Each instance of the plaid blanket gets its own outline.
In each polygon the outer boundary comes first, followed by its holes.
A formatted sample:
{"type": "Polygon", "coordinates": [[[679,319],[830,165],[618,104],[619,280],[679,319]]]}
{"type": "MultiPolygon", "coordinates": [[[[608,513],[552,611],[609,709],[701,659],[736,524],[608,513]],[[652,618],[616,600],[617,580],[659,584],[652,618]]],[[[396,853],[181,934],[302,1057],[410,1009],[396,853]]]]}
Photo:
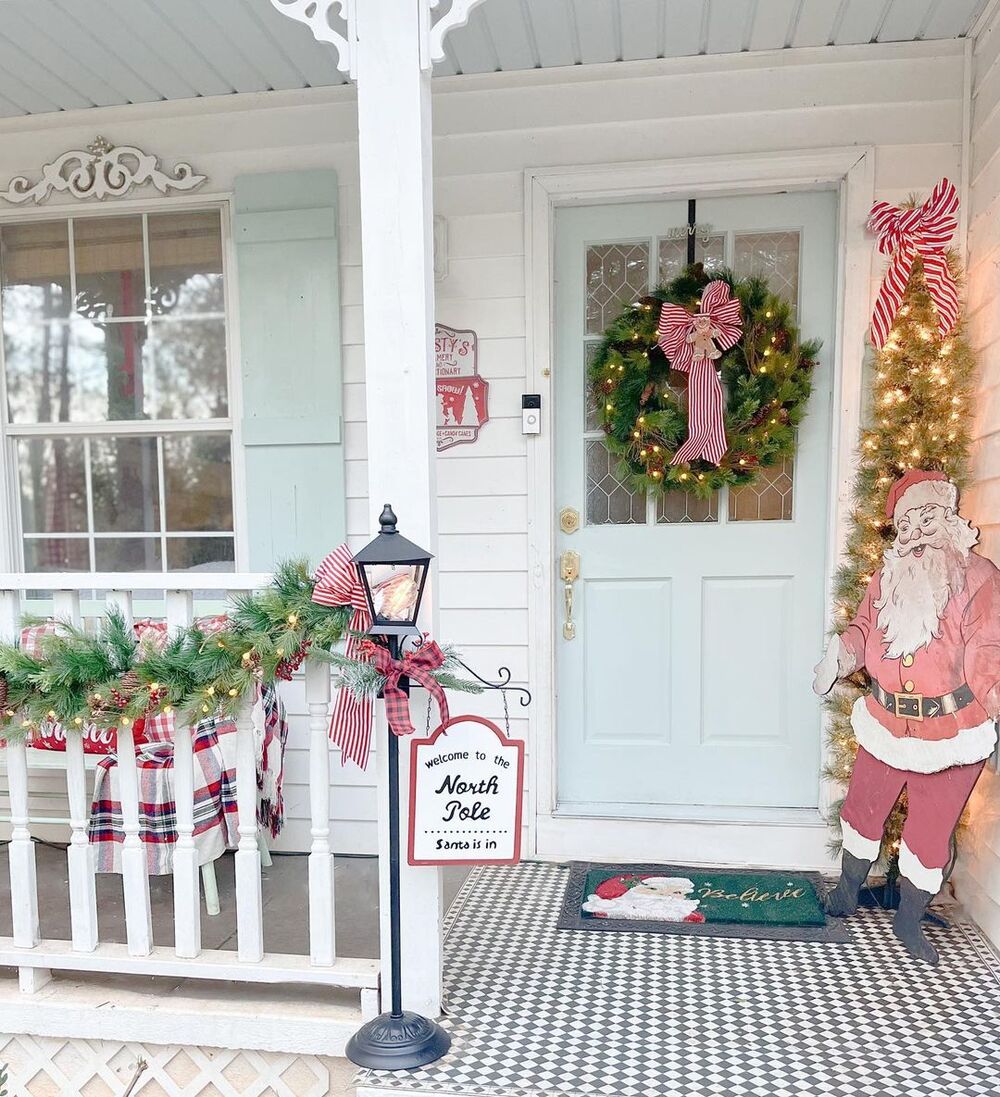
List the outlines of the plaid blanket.
{"type": "MultiPolygon", "coordinates": [[[[206,719],[194,728],[194,839],[201,865],[209,862],[237,844],[236,759],[236,724],[230,719],[206,719]]],[[[136,750],[139,785],[140,832],[150,875],[164,875],[172,872],[172,851],[177,839],[172,739],[142,743],[136,750]]],[[[255,707],[254,720],[257,744],[258,825],[276,837],[283,824],[282,776],[284,747],[288,731],[284,708],[275,690],[268,687],[255,707]]],[[[96,869],[100,872],[121,872],[121,849],[124,838],[117,759],[109,755],[98,764],[88,835],[95,851],[96,869]]]]}

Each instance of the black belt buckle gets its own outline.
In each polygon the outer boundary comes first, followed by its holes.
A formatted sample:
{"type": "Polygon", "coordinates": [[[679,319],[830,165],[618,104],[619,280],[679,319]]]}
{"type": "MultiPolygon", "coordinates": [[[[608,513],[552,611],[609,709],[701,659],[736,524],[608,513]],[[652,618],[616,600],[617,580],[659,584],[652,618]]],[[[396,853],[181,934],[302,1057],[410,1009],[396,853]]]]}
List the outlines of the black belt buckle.
{"type": "Polygon", "coordinates": [[[924,698],[923,694],[897,693],[892,693],[895,704],[895,716],[922,721],[924,717],[923,706],[924,698]]]}

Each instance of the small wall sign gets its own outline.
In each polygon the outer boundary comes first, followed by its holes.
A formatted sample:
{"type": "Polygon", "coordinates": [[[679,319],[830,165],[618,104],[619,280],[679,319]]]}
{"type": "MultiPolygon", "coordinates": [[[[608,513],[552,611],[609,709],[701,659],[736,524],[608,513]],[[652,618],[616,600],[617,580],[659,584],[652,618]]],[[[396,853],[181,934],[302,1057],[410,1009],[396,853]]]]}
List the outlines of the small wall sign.
{"type": "Polygon", "coordinates": [[[411,742],[411,764],[408,861],[412,865],[473,864],[513,865],[519,861],[524,777],[524,742],[508,739],[498,726],[480,716],[464,715],[449,719],[428,738],[411,742]]]}
{"type": "Polygon", "coordinates": [[[489,384],[478,375],[478,341],[476,333],[470,330],[458,330],[443,324],[435,324],[437,420],[437,451],[441,452],[456,445],[476,442],[482,425],[489,421],[488,408],[489,384]]]}

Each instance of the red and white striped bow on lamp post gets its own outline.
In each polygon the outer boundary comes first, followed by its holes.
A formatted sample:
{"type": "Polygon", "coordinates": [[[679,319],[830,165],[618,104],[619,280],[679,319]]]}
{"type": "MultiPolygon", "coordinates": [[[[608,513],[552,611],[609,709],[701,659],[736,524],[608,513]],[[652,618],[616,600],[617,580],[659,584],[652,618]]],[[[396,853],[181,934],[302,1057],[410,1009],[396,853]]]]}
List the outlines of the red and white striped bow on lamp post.
{"type": "Polygon", "coordinates": [[[942,339],[955,327],[959,313],[958,290],[947,263],[946,249],[957,228],[958,194],[953,184],[946,178],[940,181],[925,202],[911,209],[896,207],[883,201],[873,204],[867,223],[869,230],[878,236],[878,250],[891,258],[874,306],[871,327],[872,343],[880,350],[887,340],[908,283],[915,258],[919,256],[922,261],[926,286],[937,311],[939,335],[942,339]]]}
{"type": "Polygon", "coordinates": [[[742,332],[740,301],[731,296],[729,284],[722,280],[713,280],[704,288],[698,313],[692,314],[677,304],[663,303],[658,326],[658,343],[673,368],[689,374],[688,397],[688,437],[671,461],[675,465],[699,459],[718,465],[727,450],[723,410],[723,393],[715,363],[724,351],[736,344],[742,332]]]}

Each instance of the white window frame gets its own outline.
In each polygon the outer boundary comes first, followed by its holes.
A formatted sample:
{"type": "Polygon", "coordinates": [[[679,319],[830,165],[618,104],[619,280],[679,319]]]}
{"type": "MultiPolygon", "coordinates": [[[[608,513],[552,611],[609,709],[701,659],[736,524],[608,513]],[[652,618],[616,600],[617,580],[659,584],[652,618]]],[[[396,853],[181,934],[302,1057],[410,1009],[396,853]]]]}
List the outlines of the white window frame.
{"type": "MultiPolygon", "coordinates": [[[[234,572],[248,570],[248,546],[245,455],[242,437],[242,390],[237,364],[240,360],[235,250],[232,231],[232,194],[201,194],[148,199],[129,199],[93,207],[78,203],[61,203],[45,208],[0,210],[0,229],[16,224],[159,214],[182,210],[218,210],[220,215],[226,336],[226,368],[229,416],[218,419],[179,420],[125,421],[61,424],[57,435],[50,424],[9,424],[7,410],[5,347],[0,336],[0,519],[4,532],[0,537],[0,564],[5,571],[24,572],[23,537],[15,447],[17,438],[115,435],[158,436],[174,433],[225,433],[231,438],[231,467],[233,503],[234,572]]],[[[171,536],[162,532],[149,534],[164,540],[171,536]]],[[[196,530],[184,535],[197,536],[196,530]]]]}

